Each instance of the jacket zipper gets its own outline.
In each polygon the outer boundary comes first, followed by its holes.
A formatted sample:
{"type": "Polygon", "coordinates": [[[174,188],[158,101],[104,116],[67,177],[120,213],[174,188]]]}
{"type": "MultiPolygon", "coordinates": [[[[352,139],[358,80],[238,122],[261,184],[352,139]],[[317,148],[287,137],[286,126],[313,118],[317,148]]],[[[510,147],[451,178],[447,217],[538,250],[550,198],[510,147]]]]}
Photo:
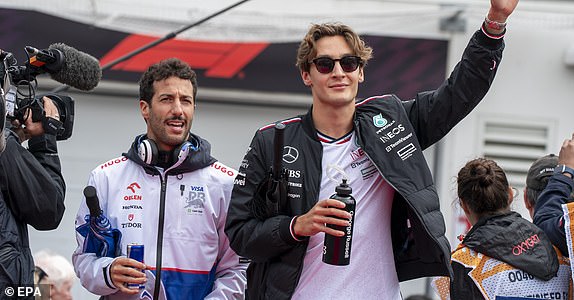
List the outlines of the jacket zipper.
{"type": "Polygon", "coordinates": [[[163,234],[165,211],[165,203],[167,184],[167,176],[166,172],[160,172],[161,187],[160,194],[160,203],[158,219],[158,225],[156,255],[156,275],[154,287],[154,295],[153,299],[159,299],[159,294],[161,282],[162,251],[163,239],[163,234]]]}

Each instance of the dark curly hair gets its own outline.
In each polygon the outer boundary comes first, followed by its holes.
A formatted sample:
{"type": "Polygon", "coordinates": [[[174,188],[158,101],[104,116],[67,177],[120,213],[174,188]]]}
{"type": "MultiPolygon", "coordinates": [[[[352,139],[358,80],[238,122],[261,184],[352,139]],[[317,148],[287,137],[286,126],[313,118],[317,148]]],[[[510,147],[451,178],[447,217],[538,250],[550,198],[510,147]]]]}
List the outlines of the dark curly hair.
{"type": "Polygon", "coordinates": [[[139,89],[139,95],[140,99],[146,101],[151,107],[151,100],[153,97],[154,93],[153,82],[164,80],[173,76],[188,80],[192,83],[193,91],[193,99],[195,104],[195,102],[197,91],[197,75],[188,64],[176,58],[169,58],[152,65],[148,69],[142,76],[139,81],[140,88],[139,89]]]}
{"type": "Polygon", "coordinates": [[[509,205],[509,184],[505,173],[501,167],[494,161],[486,158],[477,158],[468,162],[458,173],[457,181],[458,189],[457,188],[459,200],[464,202],[469,209],[476,214],[482,215],[499,211],[503,209],[507,209],[509,205]]]}

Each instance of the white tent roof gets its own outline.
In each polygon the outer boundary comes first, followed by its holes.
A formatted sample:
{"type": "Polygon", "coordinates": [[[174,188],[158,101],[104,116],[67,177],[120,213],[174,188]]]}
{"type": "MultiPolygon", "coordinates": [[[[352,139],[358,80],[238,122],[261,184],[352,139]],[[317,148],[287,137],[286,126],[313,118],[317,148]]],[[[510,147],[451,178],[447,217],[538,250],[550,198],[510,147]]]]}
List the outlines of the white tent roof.
{"type": "MultiPolygon", "coordinates": [[[[311,23],[338,21],[348,24],[362,34],[373,34],[397,36],[447,38],[448,32],[438,30],[440,20],[459,13],[461,18],[478,25],[489,9],[489,0],[297,0],[251,0],[247,1],[231,0],[206,1],[194,0],[177,0],[163,1],[141,0],[46,0],[0,0],[0,6],[14,8],[33,9],[76,21],[115,30],[158,36],[163,36],[191,24],[234,4],[241,2],[238,6],[200,25],[179,34],[177,38],[190,39],[253,41],[270,41],[274,42],[299,40],[311,23]]],[[[548,1],[522,0],[512,18],[513,24],[521,24],[531,26],[542,26],[553,30],[574,29],[574,1],[548,1]]]]}

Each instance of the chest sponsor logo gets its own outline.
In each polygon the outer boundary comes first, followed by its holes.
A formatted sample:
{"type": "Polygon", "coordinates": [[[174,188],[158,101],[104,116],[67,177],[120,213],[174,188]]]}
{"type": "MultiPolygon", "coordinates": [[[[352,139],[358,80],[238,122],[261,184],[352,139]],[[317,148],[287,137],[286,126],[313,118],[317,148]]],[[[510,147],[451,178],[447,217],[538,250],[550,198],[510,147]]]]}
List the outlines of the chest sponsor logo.
{"type": "Polygon", "coordinates": [[[127,216],[127,221],[129,221],[125,223],[121,223],[121,228],[142,228],[142,223],[140,222],[135,222],[133,221],[137,218],[136,217],[134,213],[129,213],[127,216]]]}
{"type": "Polygon", "coordinates": [[[111,160],[105,163],[100,166],[100,169],[102,169],[106,168],[115,164],[119,164],[121,162],[126,161],[129,159],[126,157],[122,157],[120,158],[116,158],[118,159],[111,160]]]}
{"type": "Polygon", "coordinates": [[[235,176],[235,172],[233,170],[221,165],[222,164],[216,163],[214,163],[210,166],[212,167],[231,177],[233,177],[235,176]]]}
{"type": "Polygon", "coordinates": [[[286,170],[287,172],[287,176],[290,178],[300,178],[301,176],[301,171],[299,170],[294,170],[288,169],[286,170]]]}
{"type": "Polygon", "coordinates": [[[302,188],[302,183],[296,182],[288,181],[287,184],[289,187],[302,188]]]}
{"type": "Polygon", "coordinates": [[[397,136],[399,134],[405,130],[404,126],[401,124],[400,124],[386,132],[381,134],[380,137],[379,137],[382,142],[385,143],[391,140],[397,136]]]}
{"type": "Polygon", "coordinates": [[[402,148],[397,151],[397,154],[403,161],[412,156],[412,155],[416,150],[416,146],[413,145],[415,144],[410,143],[409,144],[402,148]]]}
{"type": "Polygon", "coordinates": [[[362,179],[365,180],[366,180],[372,177],[376,174],[377,174],[377,170],[375,166],[373,165],[371,165],[367,167],[360,170],[361,171],[362,179]]]}
{"type": "Polygon", "coordinates": [[[380,128],[381,127],[385,126],[388,122],[382,115],[383,114],[378,114],[373,117],[373,123],[375,126],[380,128]]]}
{"type": "Polygon", "coordinates": [[[185,204],[184,208],[186,213],[189,215],[200,215],[204,213],[205,191],[204,187],[200,186],[191,186],[189,191],[186,195],[185,199],[185,204]]]}
{"type": "Polygon", "coordinates": [[[291,146],[285,146],[284,148],[283,157],[283,161],[290,164],[296,162],[299,156],[299,151],[295,148],[291,146]]]}
{"type": "Polygon", "coordinates": [[[361,148],[354,150],[350,152],[351,159],[354,161],[359,159],[365,155],[364,150],[361,148]]]}
{"type": "Polygon", "coordinates": [[[125,195],[123,199],[125,200],[123,201],[140,201],[142,200],[142,196],[139,194],[138,193],[141,188],[141,187],[137,182],[133,182],[127,186],[126,189],[127,190],[131,192],[132,194],[125,195]]]}
{"type": "Polygon", "coordinates": [[[234,180],[234,185],[243,186],[245,186],[246,181],[245,178],[245,173],[239,172],[238,173],[235,179],[234,180]]]}
{"type": "Polygon", "coordinates": [[[399,146],[399,145],[412,137],[412,133],[409,133],[409,134],[405,136],[400,138],[396,141],[394,143],[390,144],[389,145],[385,147],[385,149],[387,152],[391,152],[395,147],[399,146]]]}
{"type": "Polygon", "coordinates": [[[247,169],[249,166],[249,161],[247,159],[243,159],[240,166],[241,169],[247,169]]]}
{"type": "Polygon", "coordinates": [[[369,162],[369,159],[367,158],[363,158],[365,159],[356,162],[352,162],[351,164],[351,168],[353,168],[353,169],[361,166],[364,165],[364,164],[369,162]]]}
{"type": "Polygon", "coordinates": [[[121,223],[121,228],[136,228],[141,229],[142,227],[142,223],[140,222],[131,222],[127,223],[121,223]]]}
{"type": "Polygon", "coordinates": [[[142,196],[140,195],[126,195],[125,197],[124,195],[124,200],[127,201],[138,201],[142,200],[142,196]]]}
{"type": "Polygon", "coordinates": [[[136,193],[136,190],[140,190],[141,188],[141,186],[136,182],[135,182],[131,183],[131,184],[127,186],[127,189],[131,191],[132,193],[136,193]]]}
{"type": "Polygon", "coordinates": [[[143,209],[143,206],[139,205],[122,205],[122,209],[124,210],[128,210],[132,209],[139,210],[143,209]]]}
{"type": "Polygon", "coordinates": [[[393,125],[397,122],[394,120],[389,123],[387,122],[386,124],[376,131],[376,134],[379,135],[390,127],[395,126],[393,125]]]}

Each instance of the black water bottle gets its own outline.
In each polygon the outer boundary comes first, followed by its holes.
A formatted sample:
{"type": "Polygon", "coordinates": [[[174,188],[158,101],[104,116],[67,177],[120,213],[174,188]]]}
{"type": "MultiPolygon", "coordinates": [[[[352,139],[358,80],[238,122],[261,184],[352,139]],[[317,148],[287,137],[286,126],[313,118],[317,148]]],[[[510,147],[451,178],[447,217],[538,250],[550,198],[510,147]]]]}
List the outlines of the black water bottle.
{"type": "Polygon", "coordinates": [[[327,234],[325,234],[322,262],[333,265],[348,265],[350,261],[352,236],[355,213],[356,202],[352,195],[351,196],[352,191],[351,187],[347,184],[347,180],[343,179],[341,183],[336,187],[335,191],[336,193],[329,198],[338,200],[346,204],[344,210],[351,214],[350,225],[346,226],[330,225],[326,225],[330,228],[345,232],[345,235],[340,237],[327,234]]]}

